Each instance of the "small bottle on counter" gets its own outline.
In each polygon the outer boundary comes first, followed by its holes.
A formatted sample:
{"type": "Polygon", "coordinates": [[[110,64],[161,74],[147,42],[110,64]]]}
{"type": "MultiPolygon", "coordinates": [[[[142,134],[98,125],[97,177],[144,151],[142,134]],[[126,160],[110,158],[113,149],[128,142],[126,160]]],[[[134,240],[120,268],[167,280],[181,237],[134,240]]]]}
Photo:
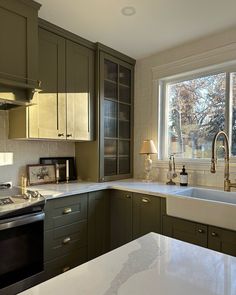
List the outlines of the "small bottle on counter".
{"type": "Polygon", "coordinates": [[[180,186],[187,186],[188,184],[188,173],[186,172],[185,165],[183,165],[182,171],[180,173],[180,186]]]}

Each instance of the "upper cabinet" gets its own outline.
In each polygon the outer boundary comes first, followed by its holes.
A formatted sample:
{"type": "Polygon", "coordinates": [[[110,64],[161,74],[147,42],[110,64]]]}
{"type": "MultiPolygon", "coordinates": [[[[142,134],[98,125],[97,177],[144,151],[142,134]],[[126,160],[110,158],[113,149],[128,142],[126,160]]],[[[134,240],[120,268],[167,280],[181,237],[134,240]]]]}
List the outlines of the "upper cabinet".
{"type": "Polygon", "coordinates": [[[31,0],[0,0],[0,25],[1,29],[0,38],[1,42],[0,51],[0,84],[2,85],[19,87],[23,89],[39,87],[37,86],[38,75],[38,11],[41,5],[31,0]]]}
{"type": "Polygon", "coordinates": [[[83,141],[93,140],[93,121],[94,117],[93,113],[94,95],[94,50],[69,40],[63,36],[53,32],[45,26],[39,28],[39,77],[42,82],[41,93],[35,94],[32,101],[33,105],[29,107],[10,110],[10,120],[9,124],[10,138],[32,138],[83,141]]]}
{"type": "Polygon", "coordinates": [[[94,89],[94,51],[71,41],[66,41],[66,82],[67,104],[67,140],[81,140],[88,141],[93,139],[93,111],[94,89]]]}
{"type": "Polygon", "coordinates": [[[100,55],[100,103],[101,107],[100,112],[100,170],[101,180],[109,180],[130,177],[132,172],[131,153],[132,148],[133,100],[133,66],[121,60],[103,52],[100,55]]]}
{"type": "Polygon", "coordinates": [[[97,119],[97,137],[95,142],[91,143],[78,143],[76,146],[76,153],[79,177],[83,179],[97,181],[106,181],[131,177],[132,173],[133,128],[133,104],[134,82],[134,70],[135,60],[103,45],[98,43],[97,46],[97,61],[96,65],[97,85],[96,93],[98,94],[96,107],[97,119]]]}
{"type": "MultiPolygon", "coordinates": [[[[65,78],[65,53],[66,51],[64,38],[47,31],[43,29],[39,29],[39,76],[42,83],[42,91],[37,95],[35,103],[37,104],[38,138],[47,138],[51,139],[66,138],[66,101],[65,78]]],[[[35,117],[31,118],[31,122],[37,118],[35,117]]]]}

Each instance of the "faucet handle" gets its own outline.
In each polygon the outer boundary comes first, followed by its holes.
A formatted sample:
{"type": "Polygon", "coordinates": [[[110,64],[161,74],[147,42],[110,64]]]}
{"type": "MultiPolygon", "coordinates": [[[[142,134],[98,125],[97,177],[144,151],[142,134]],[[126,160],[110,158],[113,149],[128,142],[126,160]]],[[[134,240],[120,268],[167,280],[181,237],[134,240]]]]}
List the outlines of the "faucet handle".
{"type": "Polygon", "coordinates": [[[210,172],[212,173],[216,173],[215,160],[213,157],[211,160],[211,167],[210,172]]]}

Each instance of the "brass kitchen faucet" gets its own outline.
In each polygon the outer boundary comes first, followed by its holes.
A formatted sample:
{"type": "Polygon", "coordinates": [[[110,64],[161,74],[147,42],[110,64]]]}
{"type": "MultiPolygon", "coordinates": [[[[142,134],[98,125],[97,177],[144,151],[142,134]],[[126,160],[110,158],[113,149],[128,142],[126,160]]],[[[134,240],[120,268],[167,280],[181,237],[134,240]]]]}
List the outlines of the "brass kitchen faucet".
{"type": "Polygon", "coordinates": [[[231,183],[230,179],[229,178],[229,140],[227,135],[224,131],[220,131],[214,136],[212,144],[212,150],[211,167],[210,171],[211,173],[215,173],[216,171],[216,164],[217,160],[216,149],[216,143],[219,136],[223,136],[225,139],[222,147],[224,148],[225,153],[224,160],[225,158],[224,175],[224,191],[230,191],[232,186],[233,187],[236,188],[236,183],[231,183]]]}

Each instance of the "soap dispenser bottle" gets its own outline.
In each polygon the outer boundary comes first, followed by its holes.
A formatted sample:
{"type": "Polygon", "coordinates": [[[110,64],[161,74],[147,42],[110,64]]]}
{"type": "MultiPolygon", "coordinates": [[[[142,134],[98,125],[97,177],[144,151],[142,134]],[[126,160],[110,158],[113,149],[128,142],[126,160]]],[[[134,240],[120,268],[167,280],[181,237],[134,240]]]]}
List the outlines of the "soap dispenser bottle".
{"type": "Polygon", "coordinates": [[[180,173],[180,186],[187,186],[188,184],[188,173],[186,172],[185,165],[183,165],[182,171],[180,173]]]}

